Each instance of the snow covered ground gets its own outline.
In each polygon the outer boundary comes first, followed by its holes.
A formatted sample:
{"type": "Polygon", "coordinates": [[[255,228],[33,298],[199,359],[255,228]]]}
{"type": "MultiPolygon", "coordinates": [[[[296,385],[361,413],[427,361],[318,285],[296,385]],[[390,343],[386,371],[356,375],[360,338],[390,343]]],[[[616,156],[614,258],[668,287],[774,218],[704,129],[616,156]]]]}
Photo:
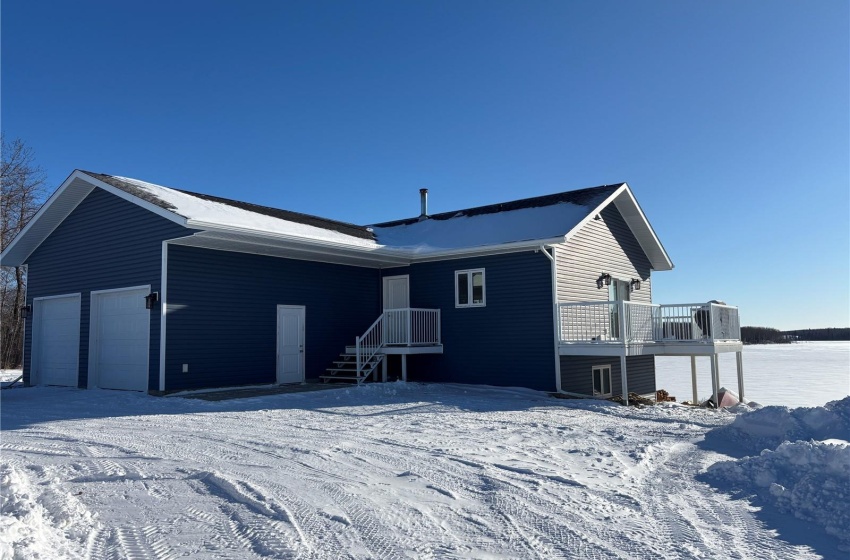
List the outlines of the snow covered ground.
{"type": "MultiPolygon", "coordinates": [[[[764,345],[746,345],[743,352],[746,397],[764,405],[807,406],[820,406],[830,401],[850,395],[850,341],[837,342],[801,342],[792,344],[764,345]]],[[[657,387],[667,390],[680,401],[691,400],[692,391],[691,384],[690,357],[661,357],[655,358],[656,364],[657,387]]],[[[737,391],[737,377],[734,353],[720,355],[719,361],[721,384],[737,391]]],[[[698,395],[702,401],[711,396],[710,364],[708,357],[698,358],[698,395]]]]}
{"type": "Polygon", "coordinates": [[[0,369],[0,382],[12,381],[22,375],[22,369],[0,369]]]}
{"type": "MultiPolygon", "coordinates": [[[[749,459],[713,445],[708,433],[728,431],[719,441],[735,446],[765,417],[790,416],[788,436],[808,437],[817,416],[840,434],[849,404],[795,416],[786,409],[732,413],[665,405],[636,410],[602,402],[561,400],[531,390],[396,383],[216,402],[148,396],[116,391],[34,388],[12,389],[2,393],[2,428],[0,556],[23,558],[796,558],[847,558],[839,538],[815,516],[796,516],[758,494],[796,495],[787,462],[821,453],[828,468],[810,480],[841,489],[846,455],[817,443],[817,451],[777,449],[749,459]],[[759,472],[773,472],[773,485],[751,479],[759,472]]],[[[847,506],[811,491],[797,494],[807,505],[823,503],[839,522],[847,516],[847,506]]]]}

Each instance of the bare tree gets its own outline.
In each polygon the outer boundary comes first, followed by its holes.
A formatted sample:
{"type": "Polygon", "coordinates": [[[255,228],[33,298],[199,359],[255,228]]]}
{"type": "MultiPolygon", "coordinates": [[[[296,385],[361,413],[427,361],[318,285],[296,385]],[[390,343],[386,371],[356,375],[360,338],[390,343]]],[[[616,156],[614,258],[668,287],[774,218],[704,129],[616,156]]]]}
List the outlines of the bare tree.
{"type": "MultiPolygon", "coordinates": [[[[46,177],[44,171],[35,164],[33,152],[22,140],[16,139],[8,142],[3,135],[0,139],[0,252],[5,249],[39,209],[44,197],[46,177]]],[[[20,314],[20,308],[25,303],[26,283],[25,270],[21,267],[3,267],[0,273],[0,368],[12,368],[20,366],[22,361],[23,321],[20,314]]]]}

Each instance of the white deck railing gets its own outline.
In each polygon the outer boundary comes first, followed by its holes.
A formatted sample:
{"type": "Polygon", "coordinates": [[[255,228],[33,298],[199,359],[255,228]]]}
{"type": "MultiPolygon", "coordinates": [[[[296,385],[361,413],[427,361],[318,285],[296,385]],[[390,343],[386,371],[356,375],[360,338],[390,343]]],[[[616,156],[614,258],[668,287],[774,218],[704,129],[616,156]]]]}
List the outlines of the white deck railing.
{"type": "Polygon", "coordinates": [[[357,365],[357,374],[359,377],[372,359],[384,346],[391,345],[420,346],[441,344],[440,309],[403,308],[399,309],[385,310],[367,330],[363,335],[356,338],[355,345],[357,365]]]}
{"type": "Polygon", "coordinates": [[[736,307],[711,302],[705,303],[664,305],[623,301],[583,302],[558,304],[559,340],[565,343],[600,342],[633,343],[691,341],[705,342],[740,341],[740,325],[738,311],[736,307]]]}
{"type": "Polygon", "coordinates": [[[441,335],[440,328],[440,309],[403,308],[401,309],[385,310],[383,314],[383,325],[384,343],[388,345],[429,345],[440,344],[441,335]]]}

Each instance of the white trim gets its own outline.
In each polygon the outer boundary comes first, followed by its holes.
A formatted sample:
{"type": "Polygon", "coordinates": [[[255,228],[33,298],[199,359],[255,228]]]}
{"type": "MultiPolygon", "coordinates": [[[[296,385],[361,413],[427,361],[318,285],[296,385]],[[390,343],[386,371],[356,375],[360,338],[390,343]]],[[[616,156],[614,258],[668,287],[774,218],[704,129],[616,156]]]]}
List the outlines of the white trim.
{"type": "Polygon", "coordinates": [[[413,253],[408,253],[408,257],[411,263],[449,260],[467,258],[475,256],[484,256],[537,250],[541,244],[545,245],[549,245],[557,243],[563,243],[565,240],[564,236],[558,236],[553,238],[513,242],[496,245],[491,245],[460,249],[437,251],[420,256],[413,253]]]}
{"type": "Polygon", "coordinates": [[[378,261],[366,256],[314,251],[315,250],[289,246],[264,244],[255,244],[245,241],[231,240],[219,237],[205,237],[202,232],[198,234],[168,240],[172,245],[176,245],[199,249],[265,256],[272,258],[287,259],[309,262],[317,262],[377,270],[383,267],[391,268],[408,266],[410,261],[401,261],[389,263],[378,261]],[[254,246],[254,250],[231,247],[213,247],[201,243],[208,240],[229,243],[240,243],[254,246]],[[273,254],[268,251],[262,251],[262,247],[288,251],[307,253],[306,255],[283,255],[273,254]],[[182,240],[191,240],[193,239],[200,240],[200,243],[176,242],[182,240]],[[359,263],[347,262],[346,259],[368,261],[365,263],[359,263]],[[317,254],[328,258],[316,258],[317,254]],[[340,257],[334,260],[334,256],[340,257]]]}
{"type": "MultiPolygon", "coordinates": [[[[296,309],[301,311],[301,332],[299,336],[301,341],[300,358],[300,363],[301,383],[306,382],[306,306],[302,305],[290,305],[278,304],[276,307],[276,354],[275,358],[276,364],[276,371],[275,384],[281,384],[280,377],[281,372],[280,368],[280,309],[296,309]]],[[[286,382],[288,384],[293,382],[286,382]]]]}
{"type": "MultiPolygon", "coordinates": [[[[667,253],[654,231],[636,199],[626,183],[626,189],[623,193],[628,196],[630,204],[637,213],[647,230],[654,244],[660,249],[662,257],[666,262],[667,267],[666,270],[672,270],[674,266],[667,253]]],[[[646,248],[645,244],[642,240],[640,235],[635,235],[638,241],[645,253],[649,256],[650,252],[646,248]]],[[[629,216],[622,215],[631,229],[633,227],[629,216]]],[[[623,213],[616,199],[615,204],[623,215],[623,213]]],[[[665,270],[665,268],[652,267],[658,270],[665,270]]]]}
{"type": "Polygon", "coordinates": [[[99,188],[185,227],[187,222],[185,218],[107,184],[95,178],[80,170],[74,170],[48,199],[0,255],[0,260],[6,266],[16,266],[22,264],[64,220],[95,188],[99,188]],[[51,217],[55,222],[41,237],[25,254],[15,259],[11,263],[7,262],[9,255],[16,251],[18,246],[30,237],[30,232],[42,219],[59,200],[69,198],[72,202],[75,197],[79,198],[62,214],[51,217]],[[88,184],[91,188],[71,192],[69,188],[77,179],[88,184]]]}
{"type": "Polygon", "coordinates": [[[553,320],[553,337],[556,381],[555,386],[558,393],[562,392],[560,354],[559,348],[560,344],[560,337],[559,310],[557,298],[557,263],[555,250],[553,246],[551,255],[545,246],[541,246],[539,250],[550,260],[552,298],[553,320]]]}
{"type": "Polygon", "coordinates": [[[162,243],[161,254],[161,267],[160,290],[161,295],[160,302],[160,330],[159,353],[159,391],[165,391],[165,369],[166,347],[166,323],[167,301],[167,282],[168,260],[168,249],[169,241],[165,239],[162,243]]]}
{"type": "MultiPolygon", "coordinates": [[[[144,290],[151,292],[151,284],[136,286],[90,291],[89,344],[88,371],[88,379],[87,388],[93,389],[98,387],[99,373],[97,370],[97,359],[99,347],[99,340],[97,336],[99,324],[99,303],[96,296],[125,291],[144,290]]],[[[150,320],[148,320],[147,337],[148,352],[146,354],[146,378],[147,382],[144,392],[149,392],[150,360],[150,320]]]]}
{"type": "MultiPolygon", "coordinates": [[[[599,364],[597,365],[592,365],[592,396],[599,398],[608,398],[613,396],[612,371],[612,364],[599,364]],[[596,393],[595,380],[596,371],[604,372],[606,368],[608,372],[608,377],[609,393],[596,393]]],[[[600,378],[600,385],[604,386],[604,384],[601,377],[600,378]]],[[[604,374],[600,372],[600,376],[604,374]]]]}
{"type": "Polygon", "coordinates": [[[36,313],[40,311],[41,306],[36,306],[36,302],[42,302],[48,300],[67,298],[76,298],[78,301],[78,321],[77,330],[78,340],[76,356],[76,362],[77,382],[75,387],[79,387],[79,378],[80,374],[79,367],[79,341],[81,333],[81,320],[82,316],[81,309],[81,292],[72,293],[49,296],[36,297],[32,298],[32,313],[33,323],[31,328],[30,369],[29,385],[38,385],[42,383],[37,371],[39,364],[39,343],[42,321],[36,320],[36,313]]]}
{"type": "Polygon", "coordinates": [[[77,201],[65,216],[54,224],[44,235],[40,241],[25,254],[22,258],[16,259],[11,263],[8,262],[9,255],[15,250],[18,244],[22,242],[24,238],[28,236],[29,232],[42,217],[58,199],[72,181],[73,173],[60,187],[42,206],[39,210],[29,221],[23,229],[16,235],[12,241],[0,255],[0,262],[4,266],[17,266],[23,263],[40,245],[64,220],[92,191],[94,187],[89,190],[77,201]]]}
{"type": "Polygon", "coordinates": [[[486,275],[485,268],[477,268],[473,269],[456,270],[454,274],[455,308],[467,308],[486,307],[486,275]],[[468,303],[462,305],[459,300],[458,281],[458,277],[463,274],[468,275],[467,291],[468,303]],[[473,294],[473,275],[476,273],[481,273],[482,279],[482,294],[481,303],[474,303],[473,294]]]}
{"type": "Polygon", "coordinates": [[[587,223],[595,218],[602,210],[613,202],[631,230],[650,262],[653,270],[671,270],[674,266],[667,253],[639,205],[627,183],[624,183],[610,195],[566,234],[563,241],[567,241],[579,232],[587,223]],[[647,242],[655,244],[658,249],[661,262],[652,256],[653,251],[647,250],[647,242]],[[630,210],[635,212],[639,219],[637,224],[631,214],[630,210]],[[635,230],[640,226],[645,227],[645,232],[635,230]],[[650,239],[647,239],[643,233],[647,233],[650,239]],[[622,209],[620,204],[625,205],[622,209]]]}

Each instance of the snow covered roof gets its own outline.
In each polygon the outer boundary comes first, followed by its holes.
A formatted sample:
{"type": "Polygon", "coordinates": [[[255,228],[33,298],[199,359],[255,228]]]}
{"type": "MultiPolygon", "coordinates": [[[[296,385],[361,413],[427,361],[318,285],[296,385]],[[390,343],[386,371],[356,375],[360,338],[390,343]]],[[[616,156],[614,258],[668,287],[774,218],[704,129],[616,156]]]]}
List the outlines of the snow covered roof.
{"type": "Polygon", "coordinates": [[[380,244],[410,251],[416,254],[436,253],[442,250],[501,245],[509,243],[551,241],[565,236],[620,187],[621,183],[525,199],[503,203],[432,215],[424,219],[414,218],[378,224],[372,227],[380,244]]]}
{"type": "Polygon", "coordinates": [[[425,219],[413,218],[366,227],[305,214],[167,187],[129,178],[78,170],[70,175],[2,254],[3,265],[14,266],[22,264],[37,247],[94,188],[100,188],[187,228],[187,236],[172,242],[186,245],[251,252],[300,258],[331,257],[331,261],[368,266],[391,266],[461,255],[484,254],[516,250],[563,242],[606,206],[615,204],[634,233],[656,270],[670,270],[672,264],[625,182],[432,215],[425,219]]]}
{"type": "Polygon", "coordinates": [[[300,213],[263,206],[214,196],[166,187],[134,179],[84,171],[84,173],[187,219],[188,225],[201,224],[224,226],[317,239],[325,238],[330,241],[346,242],[373,247],[374,243],[359,243],[353,239],[374,242],[374,235],[365,227],[300,213]]]}

